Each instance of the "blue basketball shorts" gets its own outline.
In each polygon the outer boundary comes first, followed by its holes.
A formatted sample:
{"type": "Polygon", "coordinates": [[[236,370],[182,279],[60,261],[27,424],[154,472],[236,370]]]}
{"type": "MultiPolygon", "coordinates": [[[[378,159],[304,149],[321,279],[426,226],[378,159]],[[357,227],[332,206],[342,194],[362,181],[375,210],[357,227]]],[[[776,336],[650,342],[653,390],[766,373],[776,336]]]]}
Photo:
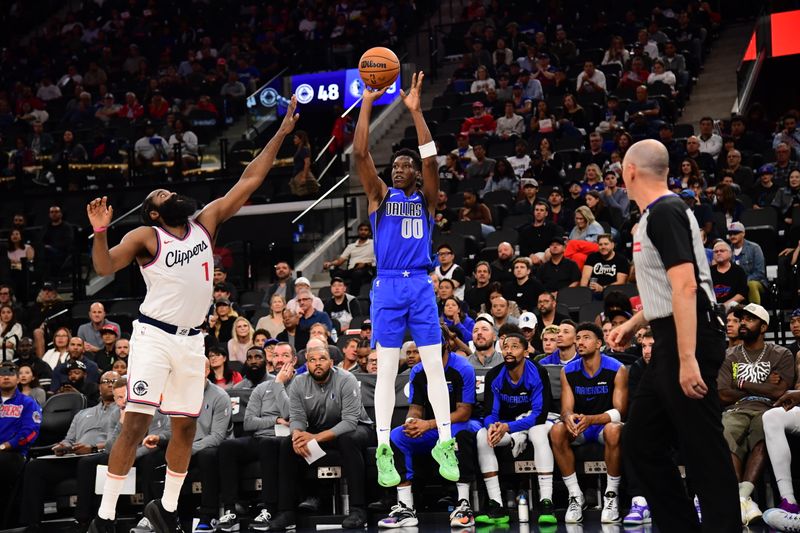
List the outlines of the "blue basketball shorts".
{"type": "Polygon", "coordinates": [[[398,348],[402,346],[406,329],[410,330],[411,335],[417,346],[440,345],[442,338],[437,306],[432,281],[425,271],[409,271],[381,270],[373,281],[371,295],[372,347],[379,343],[382,347],[398,348]]]}

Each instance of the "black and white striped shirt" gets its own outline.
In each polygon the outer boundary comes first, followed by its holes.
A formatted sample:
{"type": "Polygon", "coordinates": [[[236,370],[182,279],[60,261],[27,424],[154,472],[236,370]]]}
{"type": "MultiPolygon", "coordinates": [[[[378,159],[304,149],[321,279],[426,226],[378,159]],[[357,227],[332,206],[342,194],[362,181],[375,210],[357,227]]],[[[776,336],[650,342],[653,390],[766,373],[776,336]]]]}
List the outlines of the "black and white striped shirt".
{"type": "Polygon", "coordinates": [[[698,308],[704,292],[711,304],[716,303],[710,271],[696,219],[689,208],[677,195],[671,193],[657,199],[645,209],[634,235],[633,254],[638,290],[642,301],[645,318],[649,321],[656,319],[669,317],[673,314],[672,303],[672,288],[666,273],[669,268],[687,262],[694,264],[695,277],[698,285],[698,308]]]}

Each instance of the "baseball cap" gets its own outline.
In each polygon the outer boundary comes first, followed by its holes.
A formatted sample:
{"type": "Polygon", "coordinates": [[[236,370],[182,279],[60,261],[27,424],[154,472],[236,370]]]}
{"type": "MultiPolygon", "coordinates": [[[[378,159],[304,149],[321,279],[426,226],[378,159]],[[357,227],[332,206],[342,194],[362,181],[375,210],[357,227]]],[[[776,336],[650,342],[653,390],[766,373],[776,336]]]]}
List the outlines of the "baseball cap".
{"type": "Polygon", "coordinates": [[[512,86],[512,89],[521,89],[523,88],[522,84],[518,83],[514,83],[512,86]]]}
{"type": "Polygon", "coordinates": [[[745,228],[743,224],[740,222],[732,222],[728,227],[728,233],[741,233],[745,232],[745,228]]]}
{"type": "Polygon", "coordinates": [[[483,103],[479,101],[475,101],[472,105],[473,108],[483,108],[484,106],[484,104],[483,103]]]}
{"type": "Polygon", "coordinates": [[[489,323],[494,327],[495,323],[494,319],[490,314],[486,313],[481,313],[476,317],[475,322],[481,321],[485,321],[489,323]]]}
{"type": "Polygon", "coordinates": [[[526,178],[528,179],[522,179],[521,181],[523,189],[524,188],[529,186],[531,187],[538,188],[539,186],[538,181],[534,179],[530,178],[526,178]]]}
{"type": "Polygon", "coordinates": [[[108,331],[113,332],[118,338],[120,334],[120,332],[119,327],[115,324],[111,323],[107,323],[102,326],[101,325],[100,332],[102,333],[106,331],[108,331]]]}
{"type": "Polygon", "coordinates": [[[218,283],[214,285],[214,289],[215,291],[219,290],[229,292],[229,290],[226,284],[224,283],[218,283]]]}
{"type": "Polygon", "coordinates": [[[50,290],[55,291],[56,287],[54,283],[47,281],[42,284],[41,289],[42,290],[50,290]]]}
{"type": "Polygon", "coordinates": [[[5,376],[16,375],[18,370],[17,366],[9,361],[7,361],[0,364],[0,376],[5,376]]]}
{"type": "Polygon", "coordinates": [[[224,266],[220,265],[215,265],[214,269],[215,273],[216,271],[227,272],[224,266]]]}
{"type": "Polygon", "coordinates": [[[305,277],[298,277],[295,282],[295,286],[302,284],[304,284],[310,287],[310,281],[305,277]]]}
{"type": "Polygon", "coordinates": [[[230,300],[226,298],[221,298],[215,301],[215,307],[222,306],[220,305],[230,306],[231,304],[230,300]]]}
{"type": "Polygon", "coordinates": [[[680,192],[680,197],[684,199],[696,199],[696,195],[694,191],[690,189],[685,189],[680,192]]]}
{"type": "Polygon", "coordinates": [[[521,329],[527,328],[530,329],[535,329],[538,323],[536,316],[530,312],[525,312],[520,315],[518,320],[518,324],[521,329]]]}
{"type": "Polygon", "coordinates": [[[86,364],[79,360],[71,360],[67,365],[67,369],[68,371],[77,369],[80,370],[86,371],[87,369],[86,364]]]}
{"type": "Polygon", "coordinates": [[[551,194],[555,193],[561,195],[563,198],[564,194],[564,193],[561,187],[559,186],[554,186],[551,190],[551,194]]]}
{"type": "Polygon", "coordinates": [[[558,243],[564,245],[567,241],[566,237],[562,234],[558,235],[555,235],[551,238],[550,243],[558,243]]]}
{"type": "Polygon", "coordinates": [[[112,93],[108,92],[107,92],[104,97],[106,99],[114,99],[114,95],[112,93]]]}
{"type": "Polygon", "coordinates": [[[367,318],[362,321],[360,328],[363,330],[371,330],[372,328],[372,324],[371,319],[367,318]]]}
{"type": "Polygon", "coordinates": [[[757,172],[759,176],[766,174],[773,174],[775,173],[775,169],[774,165],[770,164],[765,164],[758,168],[758,172],[757,172]]]}
{"type": "Polygon", "coordinates": [[[279,343],[280,342],[278,339],[274,338],[269,338],[264,341],[264,347],[269,346],[275,345],[279,343]]]}
{"type": "Polygon", "coordinates": [[[752,315],[762,320],[765,324],[769,325],[770,321],[769,314],[765,308],[760,305],[754,303],[750,303],[742,308],[741,307],[740,313],[747,313],[752,315]]]}
{"type": "Polygon", "coordinates": [[[790,316],[790,318],[793,318],[800,317],[800,307],[793,310],[790,316]]]}

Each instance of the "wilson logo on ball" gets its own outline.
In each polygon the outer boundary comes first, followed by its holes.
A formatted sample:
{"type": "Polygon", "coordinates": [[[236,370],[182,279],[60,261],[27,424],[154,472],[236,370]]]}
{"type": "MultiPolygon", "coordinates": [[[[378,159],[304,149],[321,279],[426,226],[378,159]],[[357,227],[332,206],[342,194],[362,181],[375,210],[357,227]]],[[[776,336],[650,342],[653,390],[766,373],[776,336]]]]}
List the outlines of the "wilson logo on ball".
{"type": "Polygon", "coordinates": [[[364,69],[365,68],[381,68],[386,69],[387,67],[387,63],[378,63],[371,60],[363,60],[360,65],[360,68],[364,69]]]}

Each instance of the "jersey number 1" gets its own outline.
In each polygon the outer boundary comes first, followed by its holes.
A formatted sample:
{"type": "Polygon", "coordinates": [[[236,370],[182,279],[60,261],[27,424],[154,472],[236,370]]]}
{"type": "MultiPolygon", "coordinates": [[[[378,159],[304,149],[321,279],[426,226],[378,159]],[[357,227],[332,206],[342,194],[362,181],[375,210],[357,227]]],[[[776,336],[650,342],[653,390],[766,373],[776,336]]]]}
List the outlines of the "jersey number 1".
{"type": "Polygon", "coordinates": [[[414,238],[415,239],[422,239],[424,231],[423,228],[423,220],[420,218],[403,218],[401,225],[401,236],[406,239],[414,238]]]}
{"type": "Polygon", "coordinates": [[[205,276],[205,280],[208,281],[209,281],[209,263],[207,262],[203,262],[202,265],[204,270],[205,276]]]}

